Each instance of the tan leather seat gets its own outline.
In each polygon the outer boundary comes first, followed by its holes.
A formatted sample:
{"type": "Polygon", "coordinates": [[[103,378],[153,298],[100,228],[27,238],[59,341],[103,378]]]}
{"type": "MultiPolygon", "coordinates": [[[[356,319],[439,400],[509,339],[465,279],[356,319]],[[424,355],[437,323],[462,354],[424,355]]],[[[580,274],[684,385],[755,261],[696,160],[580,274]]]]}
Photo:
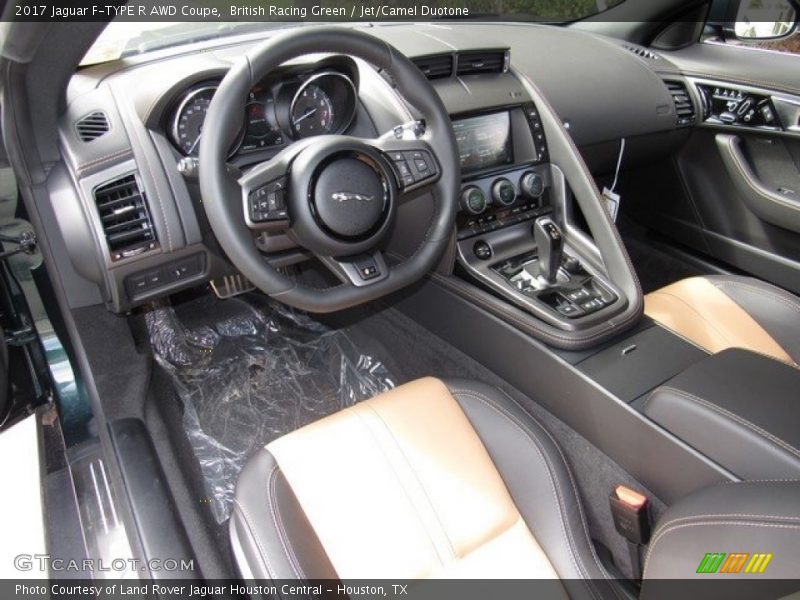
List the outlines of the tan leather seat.
{"type": "Polygon", "coordinates": [[[645,296],[645,313],[660,324],[713,354],[729,348],[742,348],[769,356],[778,360],[795,365],[800,361],[800,299],[781,289],[752,278],[732,276],[705,276],[686,279],[670,285],[645,296]]]}
{"type": "MultiPolygon", "coordinates": [[[[403,386],[277,439],[252,458],[240,475],[230,525],[231,541],[240,575],[249,580],[335,580],[360,583],[413,581],[409,597],[477,596],[483,589],[499,597],[524,597],[616,599],[633,597],[608,575],[594,551],[572,474],[552,437],[521,406],[498,389],[476,382],[427,378],[403,386]],[[507,588],[419,582],[430,578],[481,579],[511,578],[507,588]],[[517,579],[546,579],[524,590],[517,579]]],[[[643,589],[640,599],[675,598],[675,587],[658,588],[661,578],[708,578],[696,568],[699,560],[711,549],[731,547],[772,552],[769,576],[779,579],[797,578],[799,484],[787,482],[758,484],[748,482],[704,488],[672,505],[656,528],[644,572],[656,579],[643,589]]]]}
{"type": "Polygon", "coordinates": [[[564,597],[617,597],[592,547],[572,476],[553,439],[527,412],[496,388],[472,382],[426,378],[407,384],[275,440],[250,461],[240,477],[230,527],[235,556],[243,577],[259,579],[300,579],[549,578],[564,597]]]}

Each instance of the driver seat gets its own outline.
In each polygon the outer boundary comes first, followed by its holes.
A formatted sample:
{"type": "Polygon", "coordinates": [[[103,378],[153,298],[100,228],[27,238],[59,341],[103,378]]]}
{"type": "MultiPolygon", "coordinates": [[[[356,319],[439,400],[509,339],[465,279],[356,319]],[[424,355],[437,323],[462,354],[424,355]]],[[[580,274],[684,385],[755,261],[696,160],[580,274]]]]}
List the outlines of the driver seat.
{"type": "MultiPolygon", "coordinates": [[[[494,387],[469,381],[426,378],[406,384],[274,440],[250,460],[240,475],[230,525],[232,548],[242,578],[264,580],[402,580],[427,578],[552,579],[555,596],[578,598],[623,598],[627,596],[600,563],[591,543],[576,485],[562,453],[548,432],[510,397],[494,387]]],[[[646,578],[693,577],[702,553],[747,541],[776,554],[769,567],[773,577],[794,578],[800,542],[797,507],[800,500],[800,485],[781,483],[741,484],[706,487],[669,508],[654,535],[645,572],[646,578]]]]}

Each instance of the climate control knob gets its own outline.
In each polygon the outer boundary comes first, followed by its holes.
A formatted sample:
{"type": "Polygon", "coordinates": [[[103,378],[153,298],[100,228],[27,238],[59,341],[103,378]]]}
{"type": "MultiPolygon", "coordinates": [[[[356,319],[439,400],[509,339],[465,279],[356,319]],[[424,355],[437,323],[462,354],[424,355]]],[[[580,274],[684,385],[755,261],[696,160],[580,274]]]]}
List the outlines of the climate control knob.
{"type": "Polygon", "coordinates": [[[505,178],[499,178],[493,182],[491,190],[492,190],[492,199],[495,204],[499,206],[509,206],[514,203],[516,196],[516,191],[512,182],[505,178]]]}
{"type": "Polygon", "coordinates": [[[526,171],[522,176],[520,180],[520,187],[524,195],[533,199],[541,197],[544,192],[544,180],[539,174],[533,171],[526,171]]]}
{"type": "Polygon", "coordinates": [[[481,189],[476,186],[468,186],[462,189],[460,202],[462,209],[469,214],[476,215],[480,214],[486,209],[487,205],[486,197],[481,189]]]}

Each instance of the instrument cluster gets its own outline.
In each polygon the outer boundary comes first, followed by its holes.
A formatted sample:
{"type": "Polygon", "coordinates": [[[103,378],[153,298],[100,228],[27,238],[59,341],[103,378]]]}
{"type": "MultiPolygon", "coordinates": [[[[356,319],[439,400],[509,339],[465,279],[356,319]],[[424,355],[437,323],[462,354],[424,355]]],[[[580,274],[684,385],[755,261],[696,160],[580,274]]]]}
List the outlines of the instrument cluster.
{"type": "MultiPolygon", "coordinates": [[[[270,149],[278,149],[296,140],[318,135],[345,133],[355,118],[358,91],[355,66],[327,63],[309,69],[287,68],[264,79],[250,90],[244,110],[241,129],[230,151],[230,157],[270,149]]],[[[197,156],[206,114],[219,84],[217,80],[198,83],[183,91],[176,99],[170,118],[169,134],[173,144],[185,156],[197,156]]]]}

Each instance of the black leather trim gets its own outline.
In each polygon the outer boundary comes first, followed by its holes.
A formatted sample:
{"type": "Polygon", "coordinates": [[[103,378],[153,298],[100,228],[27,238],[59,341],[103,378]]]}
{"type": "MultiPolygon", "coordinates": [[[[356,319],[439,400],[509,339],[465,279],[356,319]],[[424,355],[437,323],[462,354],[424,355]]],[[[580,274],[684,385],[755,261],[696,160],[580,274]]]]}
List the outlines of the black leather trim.
{"type": "Polygon", "coordinates": [[[800,298],[782,289],[754,278],[738,276],[707,276],[706,279],[727,295],[750,315],[786,352],[796,362],[800,363],[800,298]]]}
{"type": "Polygon", "coordinates": [[[741,138],[735,135],[718,133],[715,137],[716,143],[729,177],[740,193],[742,199],[750,210],[767,223],[790,230],[796,233],[800,231],[800,203],[791,196],[785,196],[765,185],[751,167],[743,152],[741,138]]]}
{"type": "Polygon", "coordinates": [[[240,475],[236,490],[236,498],[230,521],[230,533],[236,561],[243,577],[261,579],[337,579],[336,574],[316,535],[273,457],[265,448],[251,458],[240,475]]]}
{"type": "Polygon", "coordinates": [[[623,597],[600,563],[592,546],[575,482],[563,454],[550,434],[526,411],[507,395],[495,387],[467,380],[446,380],[445,384],[461,406],[490,455],[524,520],[556,570],[571,598],[618,598],[623,597]]]}
{"type": "Polygon", "coordinates": [[[697,363],[655,390],[643,404],[643,412],[657,423],[725,468],[743,478],[776,477],[800,477],[800,403],[797,398],[797,391],[800,387],[800,371],[779,361],[741,349],[728,349],[697,363]]]}
{"type": "MultiPolygon", "coordinates": [[[[652,537],[644,571],[645,580],[641,597],[648,598],[648,580],[667,578],[689,579],[710,577],[695,572],[705,554],[711,552],[725,552],[772,553],[773,557],[764,573],[758,577],[792,579],[798,578],[797,557],[800,552],[800,480],[758,481],[731,483],[705,488],[688,496],[669,508],[662,517],[652,537]]],[[[742,573],[741,577],[754,577],[742,573]]]]}

